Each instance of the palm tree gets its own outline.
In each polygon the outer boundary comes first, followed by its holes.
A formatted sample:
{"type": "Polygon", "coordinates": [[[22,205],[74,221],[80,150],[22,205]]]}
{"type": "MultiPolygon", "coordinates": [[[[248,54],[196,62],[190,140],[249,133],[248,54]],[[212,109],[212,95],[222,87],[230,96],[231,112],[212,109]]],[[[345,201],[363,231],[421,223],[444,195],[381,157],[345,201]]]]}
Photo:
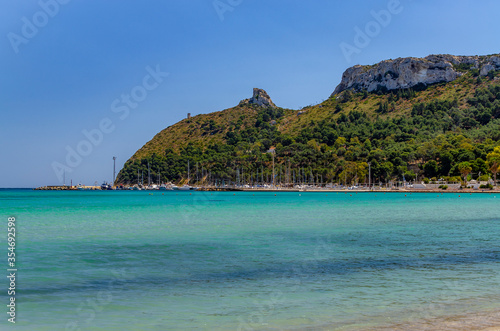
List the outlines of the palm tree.
{"type": "Polygon", "coordinates": [[[465,187],[466,185],[467,187],[467,178],[468,174],[472,172],[472,167],[470,163],[468,162],[462,162],[458,165],[458,169],[464,178],[465,187]]]}

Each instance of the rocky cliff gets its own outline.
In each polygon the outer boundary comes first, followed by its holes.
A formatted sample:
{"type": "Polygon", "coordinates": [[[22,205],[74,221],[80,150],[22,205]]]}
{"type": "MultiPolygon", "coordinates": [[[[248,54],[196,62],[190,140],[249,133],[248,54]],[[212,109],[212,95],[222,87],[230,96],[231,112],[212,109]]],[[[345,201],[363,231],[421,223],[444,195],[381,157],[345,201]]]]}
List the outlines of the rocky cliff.
{"type": "Polygon", "coordinates": [[[341,82],[336,88],[332,96],[349,89],[357,91],[361,91],[365,90],[371,92],[380,89],[385,89],[389,90],[410,88],[418,84],[428,85],[436,83],[452,81],[459,77],[466,71],[475,69],[478,70],[479,74],[485,76],[492,70],[496,70],[500,69],[500,56],[496,55],[484,56],[464,56],[442,55],[430,55],[424,58],[400,58],[393,60],[387,60],[371,66],[365,66],[357,65],[347,69],[343,74],[341,82]]]}
{"type": "Polygon", "coordinates": [[[252,98],[243,100],[240,104],[256,104],[256,105],[264,107],[277,108],[265,90],[257,88],[253,88],[253,94],[252,98]]]}

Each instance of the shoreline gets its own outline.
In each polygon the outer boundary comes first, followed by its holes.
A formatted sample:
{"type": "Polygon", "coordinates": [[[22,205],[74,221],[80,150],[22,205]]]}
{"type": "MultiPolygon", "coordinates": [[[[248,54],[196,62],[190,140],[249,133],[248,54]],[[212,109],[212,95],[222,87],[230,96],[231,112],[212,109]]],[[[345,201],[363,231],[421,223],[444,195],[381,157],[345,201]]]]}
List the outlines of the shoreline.
{"type": "MultiPolygon", "coordinates": [[[[245,188],[223,187],[199,187],[198,189],[186,191],[187,192],[192,192],[196,191],[201,192],[264,192],[279,193],[277,192],[323,193],[327,192],[338,193],[342,192],[347,193],[398,193],[478,193],[482,194],[493,193],[500,193],[500,188],[496,189],[456,189],[452,190],[434,189],[374,189],[370,190],[364,189],[349,189],[327,188],[307,188],[303,189],[297,188],[278,188],[274,189],[268,188],[245,188]]],[[[99,187],[90,187],[83,190],[78,189],[76,186],[45,186],[43,187],[34,188],[31,190],[44,191],[134,191],[127,188],[121,189],[103,190],[99,187]]],[[[169,192],[178,192],[183,190],[168,190],[150,189],[152,190],[143,189],[142,191],[153,192],[157,191],[162,193],[169,192]]]]}
{"type": "Polygon", "coordinates": [[[416,330],[446,330],[467,331],[471,330],[482,331],[500,331],[500,310],[497,309],[493,310],[486,310],[467,313],[467,312],[455,315],[447,315],[430,318],[423,318],[415,321],[401,322],[390,325],[381,326],[373,328],[370,328],[370,330],[380,331],[385,330],[406,330],[411,331],[416,330]]]}
{"type": "Polygon", "coordinates": [[[500,331],[500,309],[496,307],[483,307],[483,310],[461,311],[463,312],[456,311],[433,316],[432,311],[419,311],[424,314],[420,316],[415,316],[411,310],[404,310],[387,315],[373,315],[342,321],[335,323],[330,323],[292,327],[285,327],[282,329],[291,331],[306,330],[318,330],[367,331],[420,331],[424,330],[428,331],[441,330],[466,331],[500,331]]]}

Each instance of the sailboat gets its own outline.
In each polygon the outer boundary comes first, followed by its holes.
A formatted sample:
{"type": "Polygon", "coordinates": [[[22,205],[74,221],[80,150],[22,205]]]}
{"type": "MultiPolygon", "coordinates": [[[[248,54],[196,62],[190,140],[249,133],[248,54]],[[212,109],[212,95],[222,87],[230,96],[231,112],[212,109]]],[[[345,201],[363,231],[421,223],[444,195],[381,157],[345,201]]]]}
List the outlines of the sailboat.
{"type": "Polygon", "coordinates": [[[184,191],[191,190],[197,190],[198,188],[189,185],[190,181],[190,164],[188,159],[188,179],[187,184],[184,184],[183,186],[175,188],[174,186],[174,190],[176,189],[184,191]]]}

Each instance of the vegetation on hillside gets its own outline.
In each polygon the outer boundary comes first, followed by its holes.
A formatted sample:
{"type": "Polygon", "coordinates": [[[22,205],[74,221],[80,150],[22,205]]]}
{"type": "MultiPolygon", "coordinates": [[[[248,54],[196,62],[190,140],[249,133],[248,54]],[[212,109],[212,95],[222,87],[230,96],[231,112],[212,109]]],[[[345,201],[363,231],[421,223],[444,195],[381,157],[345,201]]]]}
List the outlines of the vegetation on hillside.
{"type": "Polygon", "coordinates": [[[497,71],[485,77],[478,76],[476,72],[470,71],[454,82],[406,90],[353,93],[348,90],[317,105],[306,107],[299,112],[291,110],[242,105],[220,112],[186,119],[163,131],[128,160],[117,179],[118,184],[135,184],[148,170],[148,163],[153,181],[187,182],[189,161],[191,183],[215,182],[226,183],[270,182],[272,171],[272,148],[275,152],[276,181],[283,183],[297,182],[350,184],[367,182],[369,163],[371,168],[372,182],[381,183],[397,180],[433,179],[446,178],[457,181],[473,178],[486,179],[500,171],[500,146],[500,85],[497,71]]]}

